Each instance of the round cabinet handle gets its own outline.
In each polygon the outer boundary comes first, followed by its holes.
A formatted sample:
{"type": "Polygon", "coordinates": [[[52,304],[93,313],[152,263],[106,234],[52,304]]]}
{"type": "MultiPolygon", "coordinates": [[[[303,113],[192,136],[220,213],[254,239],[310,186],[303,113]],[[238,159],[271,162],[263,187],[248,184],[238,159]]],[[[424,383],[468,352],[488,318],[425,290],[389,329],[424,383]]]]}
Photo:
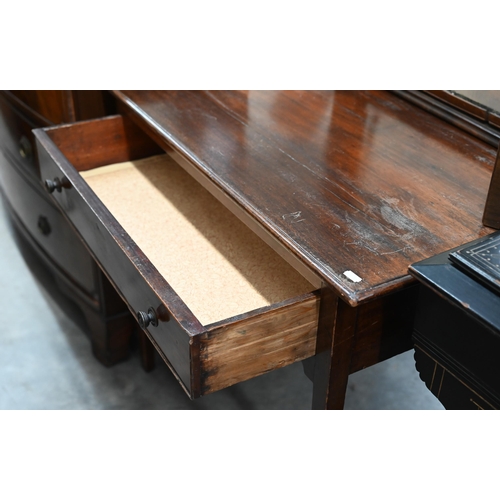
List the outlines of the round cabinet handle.
{"type": "Polygon", "coordinates": [[[158,324],[158,319],[155,310],[150,306],[147,313],[140,310],[137,314],[137,319],[142,329],[146,328],[150,325],[156,327],[158,324]]]}
{"type": "Polygon", "coordinates": [[[32,155],[32,147],[30,141],[24,136],[23,135],[19,141],[19,153],[22,158],[27,160],[31,159],[32,155]]]}
{"type": "Polygon", "coordinates": [[[46,189],[49,193],[53,193],[55,191],[61,192],[62,188],[62,183],[60,179],[56,177],[53,180],[47,179],[44,184],[46,189]]]}
{"type": "Polygon", "coordinates": [[[48,236],[51,232],[51,227],[48,220],[45,216],[41,215],[40,215],[38,219],[38,223],[37,224],[38,228],[43,235],[48,236]]]}

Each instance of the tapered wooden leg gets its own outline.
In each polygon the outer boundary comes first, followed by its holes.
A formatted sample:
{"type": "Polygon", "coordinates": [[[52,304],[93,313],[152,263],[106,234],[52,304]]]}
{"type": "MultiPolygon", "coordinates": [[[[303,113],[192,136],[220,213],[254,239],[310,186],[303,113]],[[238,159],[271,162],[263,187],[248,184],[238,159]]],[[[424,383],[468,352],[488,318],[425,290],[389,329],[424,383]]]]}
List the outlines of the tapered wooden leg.
{"type": "Polygon", "coordinates": [[[350,369],[358,312],[357,308],[353,308],[341,300],[328,287],[322,287],[318,329],[318,335],[313,383],[313,396],[312,409],[343,409],[345,396],[350,369]]]}
{"type": "Polygon", "coordinates": [[[153,370],[155,366],[155,349],[152,343],[147,336],[145,332],[141,329],[137,328],[139,339],[139,347],[141,358],[141,363],[144,371],[149,372],[153,370]]]}
{"type": "Polygon", "coordinates": [[[95,285],[98,290],[99,301],[96,300],[92,302],[73,286],[68,285],[69,281],[63,276],[57,273],[54,275],[58,288],[76,304],[84,315],[88,328],[86,332],[91,342],[93,354],[104,366],[111,366],[126,359],[130,352],[130,341],[136,322],[126,306],[107,279],[98,268],[96,268],[95,285]]]}
{"type": "Polygon", "coordinates": [[[101,313],[90,310],[84,310],[84,314],[89,327],[90,339],[94,356],[105,366],[111,366],[127,358],[130,352],[130,340],[134,326],[134,318],[129,314],[122,314],[116,317],[108,318],[104,317],[101,313]]]}

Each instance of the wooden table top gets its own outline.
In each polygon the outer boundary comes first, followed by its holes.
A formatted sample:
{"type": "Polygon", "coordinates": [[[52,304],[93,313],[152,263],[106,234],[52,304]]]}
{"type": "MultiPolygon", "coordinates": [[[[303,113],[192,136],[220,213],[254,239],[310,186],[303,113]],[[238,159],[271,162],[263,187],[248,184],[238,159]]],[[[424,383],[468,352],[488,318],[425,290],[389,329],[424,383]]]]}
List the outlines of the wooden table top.
{"type": "Polygon", "coordinates": [[[494,148],[389,92],[383,91],[113,91],[115,95],[135,120],[163,144],[177,152],[275,238],[282,245],[353,306],[411,283],[413,279],[406,273],[410,264],[490,233],[481,220],[496,153],[494,148]]]}

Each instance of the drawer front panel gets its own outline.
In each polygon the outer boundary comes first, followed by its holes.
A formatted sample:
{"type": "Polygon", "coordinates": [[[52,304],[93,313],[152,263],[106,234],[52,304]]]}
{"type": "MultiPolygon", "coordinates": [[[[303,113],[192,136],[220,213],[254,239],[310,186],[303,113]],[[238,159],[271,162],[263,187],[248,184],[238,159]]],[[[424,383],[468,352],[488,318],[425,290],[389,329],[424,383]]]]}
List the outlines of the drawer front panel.
{"type": "Polygon", "coordinates": [[[60,192],[54,191],[53,198],[79,233],[134,315],[141,311],[146,312],[151,307],[156,311],[159,321],[157,327],[149,326],[147,332],[188,393],[192,397],[197,395],[197,389],[191,385],[191,351],[192,339],[182,324],[184,320],[182,316],[176,318],[170,313],[172,302],[180,301],[179,297],[169,295],[168,286],[159,274],[145,268],[143,255],[128,236],[107,212],[91,190],[85,184],[76,171],[51,142],[52,146],[38,144],[38,153],[42,178],[47,179],[61,178],[65,187],[60,192]],[[170,296],[153,291],[158,288],[170,296]]]}
{"type": "Polygon", "coordinates": [[[94,272],[94,265],[91,257],[78,237],[58,210],[35,189],[15,167],[0,152],[0,182],[5,196],[21,221],[34,239],[53,261],[59,267],[88,294],[93,296],[97,293],[94,272]]]}
{"type": "Polygon", "coordinates": [[[37,175],[35,143],[32,131],[37,125],[30,122],[21,114],[10,105],[4,97],[0,94],[0,147],[7,155],[11,161],[14,161],[31,173],[37,175]]]}
{"type": "Polygon", "coordinates": [[[200,348],[201,378],[202,395],[214,392],[234,384],[305,359],[315,355],[319,310],[319,292],[301,298],[293,299],[289,303],[275,309],[261,310],[260,314],[239,320],[234,319],[232,323],[214,329],[201,336],[200,348]]]}

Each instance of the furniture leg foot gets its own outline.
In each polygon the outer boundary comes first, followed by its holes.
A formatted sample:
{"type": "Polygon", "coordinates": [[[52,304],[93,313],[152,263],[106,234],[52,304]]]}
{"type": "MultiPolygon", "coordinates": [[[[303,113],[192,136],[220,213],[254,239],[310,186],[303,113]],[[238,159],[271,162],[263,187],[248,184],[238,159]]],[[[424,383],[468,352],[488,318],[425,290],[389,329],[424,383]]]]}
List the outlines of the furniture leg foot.
{"type": "Polygon", "coordinates": [[[103,365],[108,367],[126,359],[129,355],[130,351],[130,341],[134,325],[133,317],[128,314],[123,314],[117,317],[105,318],[97,312],[91,311],[84,311],[84,312],[90,332],[90,337],[93,354],[103,365]]]}

